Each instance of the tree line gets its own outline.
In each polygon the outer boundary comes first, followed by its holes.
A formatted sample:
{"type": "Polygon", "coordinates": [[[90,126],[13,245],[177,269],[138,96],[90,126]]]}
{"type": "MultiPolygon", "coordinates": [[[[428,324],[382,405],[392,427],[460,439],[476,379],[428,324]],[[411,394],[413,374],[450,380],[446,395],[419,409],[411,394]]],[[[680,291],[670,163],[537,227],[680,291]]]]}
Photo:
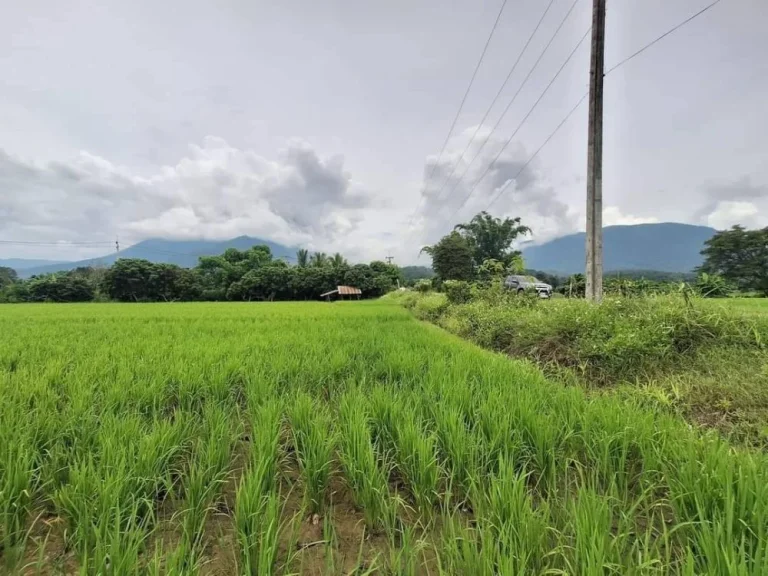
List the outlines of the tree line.
{"type": "MultiPolygon", "coordinates": [[[[97,300],[138,301],[311,300],[341,284],[359,287],[366,298],[378,297],[404,283],[427,282],[437,289],[446,281],[487,282],[511,274],[529,274],[553,286],[556,291],[569,296],[584,296],[584,276],[577,274],[567,278],[526,269],[520,252],[512,248],[514,240],[531,232],[518,218],[496,218],[482,211],[469,222],[461,224],[435,244],[421,249],[432,257],[432,270],[421,267],[408,267],[404,270],[381,261],[351,265],[339,254],[329,256],[321,252],[298,251],[295,266],[274,258],[268,246],[256,246],[244,251],[229,249],[219,256],[201,257],[197,266],[191,269],[139,259],[121,259],[109,268],[84,268],[20,280],[13,269],[0,267],[0,302],[79,302],[97,300]]],[[[694,273],[673,275],[649,271],[606,274],[605,290],[609,293],[631,295],[667,292],[684,282],[690,282],[704,296],[724,296],[734,293],[752,293],[768,297],[768,227],[752,231],[736,225],[729,230],[720,231],[707,241],[703,250],[704,262],[694,273]]]]}
{"type": "MultiPolygon", "coordinates": [[[[678,288],[682,282],[691,283],[703,296],[720,297],[735,293],[768,296],[768,228],[748,230],[741,226],[735,226],[729,230],[719,231],[706,243],[701,253],[704,258],[703,264],[692,273],[671,274],[649,271],[642,271],[607,274],[605,280],[605,292],[626,295],[662,293],[678,288]]],[[[432,287],[439,289],[444,282],[486,282],[512,274],[529,274],[553,286],[556,291],[569,296],[584,297],[585,281],[583,275],[577,274],[566,278],[526,269],[520,252],[512,248],[515,240],[530,233],[531,229],[522,224],[520,218],[498,218],[482,211],[469,222],[456,225],[453,231],[441,238],[436,244],[421,249],[431,257],[435,276],[431,282],[432,287]]],[[[421,281],[422,288],[427,286],[426,281],[421,281]]]]}
{"type": "Polygon", "coordinates": [[[71,271],[36,276],[21,281],[12,269],[0,269],[0,302],[86,302],[95,300],[129,302],[313,300],[340,285],[350,285],[361,289],[363,298],[379,297],[403,284],[403,275],[399,267],[380,261],[351,265],[339,254],[329,256],[321,252],[298,251],[296,266],[275,258],[267,246],[258,245],[243,251],[232,248],[217,256],[203,256],[194,268],[183,268],[173,264],[155,263],[141,259],[120,259],[108,268],[78,268],[71,271]]]}

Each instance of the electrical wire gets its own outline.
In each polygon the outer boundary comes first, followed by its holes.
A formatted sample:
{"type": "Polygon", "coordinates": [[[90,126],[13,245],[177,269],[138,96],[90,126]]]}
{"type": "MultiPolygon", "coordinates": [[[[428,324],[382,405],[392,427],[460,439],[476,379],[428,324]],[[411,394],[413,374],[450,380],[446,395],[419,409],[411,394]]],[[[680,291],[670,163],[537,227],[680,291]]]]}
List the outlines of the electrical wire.
{"type": "Polygon", "coordinates": [[[582,95],[582,96],[577,103],[550,134],[541,145],[512,178],[509,179],[500,189],[485,209],[487,211],[498,199],[501,196],[511,183],[516,181],[519,176],[530,164],[538,155],[541,151],[551,140],[582,104],[588,95],[588,91],[582,95]]]}
{"type": "Polygon", "coordinates": [[[539,97],[528,112],[521,121],[513,133],[507,140],[491,162],[472,187],[467,195],[459,206],[452,214],[450,218],[452,218],[461,210],[477,188],[480,183],[494,166],[501,155],[506,149],[519,131],[538,106],[551,87],[567,65],[571,60],[590,33],[591,26],[584,34],[569,55],[555,74],[539,97]]]}
{"type": "MultiPolygon", "coordinates": [[[[430,173],[426,180],[427,181],[431,180],[437,167],[441,160],[454,129],[459,118],[478,72],[499,22],[508,0],[503,0],[501,7],[497,15],[489,35],[486,41],[478,62],[475,67],[469,83],[466,89],[455,116],[450,126],[449,130],[437,159],[433,165],[430,173]]],[[[422,197],[410,219],[411,224],[421,205],[422,197]]]]}
{"type": "MultiPolygon", "coordinates": [[[[515,182],[524,169],[528,167],[531,163],[558,132],[582,104],[588,95],[588,91],[582,95],[577,104],[573,107],[542,144],[526,162],[517,173],[504,184],[486,207],[486,212],[500,198],[512,182],[515,182]]],[[[610,68],[604,74],[605,77],[637,56],[641,54],[661,40],[671,34],[718,4],[722,0],[715,0],[715,1],[642,47],[610,68]]]]}
{"type": "Polygon", "coordinates": [[[606,76],[613,71],[631,60],[641,54],[661,40],[673,33],[699,16],[705,13],[716,5],[722,1],[720,0],[714,0],[713,2],[702,9],[685,20],[681,22],[663,34],[647,44],[612,67],[605,73],[606,76]]]}
{"type": "Polygon", "coordinates": [[[449,198],[455,191],[481,153],[501,123],[543,58],[573,11],[579,0],[575,0],[554,33],[523,81],[518,90],[508,104],[477,151],[456,182],[448,194],[449,198]]]}
{"type": "Polygon", "coordinates": [[[550,0],[540,18],[537,24],[531,33],[521,51],[485,113],[475,129],[469,141],[436,195],[436,200],[439,200],[440,196],[466,154],[499,98],[507,84],[516,70],[522,58],[553,4],[555,0],[550,0]]]}

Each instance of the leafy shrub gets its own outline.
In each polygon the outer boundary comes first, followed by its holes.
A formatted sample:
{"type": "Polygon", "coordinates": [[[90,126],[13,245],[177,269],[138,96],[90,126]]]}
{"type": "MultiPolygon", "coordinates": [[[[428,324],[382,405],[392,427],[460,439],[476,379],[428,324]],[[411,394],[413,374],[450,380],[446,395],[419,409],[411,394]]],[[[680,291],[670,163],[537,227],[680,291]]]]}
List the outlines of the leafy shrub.
{"type": "Polygon", "coordinates": [[[465,303],[471,300],[471,286],[469,282],[457,280],[448,280],[443,283],[443,288],[448,300],[452,304],[458,304],[465,303]]]}
{"type": "Polygon", "coordinates": [[[416,282],[414,286],[415,290],[421,293],[425,293],[432,290],[432,281],[429,279],[421,279],[416,282]]]}
{"type": "Polygon", "coordinates": [[[695,286],[697,291],[702,297],[709,298],[720,298],[727,297],[732,290],[727,281],[722,275],[703,273],[698,276],[695,286]]]}
{"type": "Polygon", "coordinates": [[[768,326],[760,325],[735,312],[698,305],[687,306],[681,298],[668,296],[644,298],[609,298],[599,307],[582,300],[564,299],[554,302],[541,302],[533,297],[530,301],[487,288],[471,303],[450,303],[450,295],[443,306],[432,305],[424,316],[419,294],[413,294],[416,299],[409,307],[420,317],[435,321],[446,329],[487,348],[532,359],[542,364],[574,369],[595,384],[607,384],[625,381],[633,382],[642,376],[677,367],[686,358],[692,359],[701,351],[713,346],[737,346],[741,348],[760,348],[768,338],[768,326]]]}

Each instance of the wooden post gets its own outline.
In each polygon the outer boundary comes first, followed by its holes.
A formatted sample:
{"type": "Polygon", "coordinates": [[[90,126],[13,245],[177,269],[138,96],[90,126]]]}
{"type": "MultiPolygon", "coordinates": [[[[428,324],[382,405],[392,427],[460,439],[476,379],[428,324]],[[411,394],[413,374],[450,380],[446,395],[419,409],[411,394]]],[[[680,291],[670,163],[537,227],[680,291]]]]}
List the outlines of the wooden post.
{"type": "Polygon", "coordinates": [[[586,249],[586,299],[595,302],[601,302],[603,293],[603,249],[602,226],[602,146],[603,124],[603,96],[606,0],[593,0],[593,14],[590,77],[588,148],[586,249]]]}

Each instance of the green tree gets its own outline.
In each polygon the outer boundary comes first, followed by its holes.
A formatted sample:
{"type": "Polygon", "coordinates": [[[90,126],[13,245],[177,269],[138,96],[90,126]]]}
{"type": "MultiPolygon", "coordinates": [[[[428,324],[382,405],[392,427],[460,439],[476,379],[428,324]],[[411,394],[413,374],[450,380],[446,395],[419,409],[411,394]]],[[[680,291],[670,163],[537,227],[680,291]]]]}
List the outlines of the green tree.
{"type": "MultiPolygon", "coordinates": [[[[290,278],[292,268],[280,259],[269,264],[250,271],[238,283],[242,285],[238,290],[242,299],[251,300],[277,300],[290,299],[292,295],[290,278]]],[[[234,290],[235,283],[229,289],[234,290]]]]}
{"type": "Polygon", "coordinates": [[[377,275],[385,276],[389,278],[393,286],[403,285],[405,281],[402,270],[399,266],[381,261],[372,261],[370,264],[371,270],[377,275]]]}
{"type": "Polygon", "coordinates": [[[343,277],[339,277],[340,272],[330,267],[297,267],[292,269],[292,273],[289,281],[293,299],[302,300],[313,300],[318,299],[319,295],[332,290],[338,285],[343,283],[343,277]]]}
{"type": "Polygon", "coordinates": [[[13,268],[5,267],[0,267],[0,289],[17,281],[18,277],[16,272],[13,268]]]}
{"type": "Polygon", "coordinates": [[[701,253],[704,257],[704,262],[698,272],[719,275],[743,291],[756,291],[768,296],[768,227],[756,230],[749,230],[737,225],[729,230],[721,231],[717,233],[705,243],[705,247],[701,253]]]}
{"type": "Polygon", "coordinates": [[[495,259],[486,259],[478,269],[478,279],[483,282],[491,282],[502,279],[504,277],[506,270],[503,263],[495,259]]]}
{"type": "Polygon", "coordinates": [[[333,256],[330,260],[331,266],[335,268],[340,268],[348,265],[346,260],[341,254],[337,252],[333,256]]]}
{"type": "Polygon", "coordinates": [[[455,230],[449,234],[445,236],[435,245],[423,247],[421,251],[432,257],[432,268],[440,281],[453,280],[472,280],[474,273],[473,250],[467,238],[455,230]]]}
{"type": "Polygon", "coordinates": [[[343,284],[361,289],[364,296],[369,297],[378,295],[378,288],[376,284],[376,275],[369,265],[365,264],[358,264],[349,268],[345,274],[343,284]]]}
{"type": "Polygon", "coordinates": [[[150,278],[153,272],[153,264],[149,261],[142,259],[119,259],[105,272],[103,280],[103,290],[111,299],[126,302],[146,301],[150,299],[150,278]]]}
{"type": "Polygon", "coordinates": [[[473,259],[476,266],[481,266],[484,261],[492,259],[503,262],[506,267],[521,252],[510,249],[512,244],[518,237],[530,234],[530,228],[521,224],[521,218],[508,218],[502,219],[492,216],[484,211],[478,214],[468,223],[459,224],[455,227],[467,240],[472,251],[473,259]]]}
{"type": "Polygon", "coordinates": [[[70,273],[62,273],[60,274],[50,274],[34,277],[27,281],[27,301],[36,302],[84,302],[92,300],[95,292],[94,287],[86,278],[81,275],[70,273]]]}
{"type": "Polygon", "coordinates": [[[309,251],[303,248],[298,250],[296,254],[297,262],[297,266],[301,268],[307,267],[309,260],[309,251]]]}
{"type": "Polygon", "coordinates": [[[328,263],[328,256],[323,252],[314,252],[311,257],[310,260],[311,265],[315,267],[325,267],[328,263]]]}

